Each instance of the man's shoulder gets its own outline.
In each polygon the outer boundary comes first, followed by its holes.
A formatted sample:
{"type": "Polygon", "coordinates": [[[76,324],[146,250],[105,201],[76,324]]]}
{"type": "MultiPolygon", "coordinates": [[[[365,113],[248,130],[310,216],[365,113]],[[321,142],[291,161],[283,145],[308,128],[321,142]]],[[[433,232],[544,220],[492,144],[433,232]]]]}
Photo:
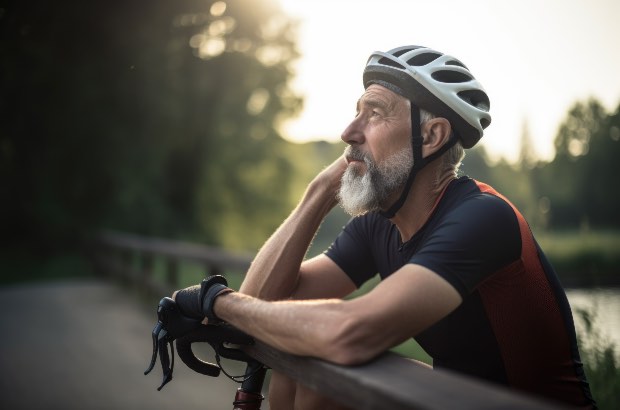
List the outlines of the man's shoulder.
{"type": "Polygon", "coordinates": [[[446,199],[446,205],[441,212],[440,219],[449,223],[454,222],[459,227],[466,230],[476,228],[480,229],[484,227],[495,230],[509,229],[518,225],[515,209],[509,201],[489,185],[467,177],[461,177],[457,182],[455,189],[452,189],[446,199]]]}
{"type": "Polygon", "coordinates": [[[448,202],[451,202],[453,208],[478,209],[498,208],[508,210],[513,207],[509,200],[488,184],[469,177],[462,177],[455,181],[454,188],[449,191],[448,202]]]}

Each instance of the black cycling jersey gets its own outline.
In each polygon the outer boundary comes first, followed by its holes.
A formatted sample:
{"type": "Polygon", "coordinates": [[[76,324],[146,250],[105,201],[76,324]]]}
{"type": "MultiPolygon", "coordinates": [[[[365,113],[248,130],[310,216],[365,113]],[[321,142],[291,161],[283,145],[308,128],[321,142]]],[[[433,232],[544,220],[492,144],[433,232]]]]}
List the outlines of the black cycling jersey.
{"type": "Polygon", "coordinates": [[[579,357],[573,320],[566,296],[553,270],[535,241],[525,220],[513,205],[489,186],[467,177],[462,177],[451,182],[438,201],[425,225],[407,242],[403,243],[398,230],[389,220],[375,213],[353,218],[325,253],[359,286],[378,273],[383,279],[408,263],[422,265],[448,281],[462,296],[463,302],[455,311],[414,337],[433,359],[434,367],[451,369],[579,406],[590,407],[594,405],[579,357]]]}

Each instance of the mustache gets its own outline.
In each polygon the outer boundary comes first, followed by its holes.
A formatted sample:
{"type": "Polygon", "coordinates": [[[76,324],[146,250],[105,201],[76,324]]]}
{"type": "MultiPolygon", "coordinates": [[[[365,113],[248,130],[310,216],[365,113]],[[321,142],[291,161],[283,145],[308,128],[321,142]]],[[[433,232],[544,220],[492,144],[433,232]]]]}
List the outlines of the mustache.
{"type": "Polygon", "coordinates": [[[345,156],[351,160],[359,161],[363,161],[367,163],[373,163],[372,159],[369,154],[367,154],[363,152],[359,149],[353,146],[348,146],[345,150],[345,156]]]}

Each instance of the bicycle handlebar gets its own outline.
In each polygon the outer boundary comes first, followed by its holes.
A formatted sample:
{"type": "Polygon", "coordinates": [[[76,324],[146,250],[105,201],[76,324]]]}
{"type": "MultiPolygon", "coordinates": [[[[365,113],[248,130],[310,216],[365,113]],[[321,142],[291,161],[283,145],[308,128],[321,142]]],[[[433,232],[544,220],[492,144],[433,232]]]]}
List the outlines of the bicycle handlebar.
{"type": "Polygon", "coordinates": [[[192,350],[191,345],[196,342],[209,343],[216,353],[220,356],[229,359],[248,363],[254,360],[242,351],[236,348],[226,346],[227,344],[240,345],[249,345],[254,343],[253,339],[244,333],[229,325],[203,325],[185,336],[178,339],[176,348],[180,358],[191,369],[201,374],[215,377],[219,376],[221,368],[217,365],[202,360],[195,356],[192,350]]]}
{"type": "MultiPolygon", "coordinates": [[[[249,368],[255,369],[251,374],[246,373],[243,383],[260,370],[263,366],[245,353],[230,345],[249,345],[255,343],[251,337],[228,324],[204,325],[198,320],[186,317],[180,312],[175,301],[168,297],[160,299],[157,311],[158,320],[152,332],[153,346],[153,351],[150,365],[144,373],[146,376],[154,367],[159,353],[163,374],[163,380],[157,391],[161,390],[165,384],[171,381],[174,365],[174,340],[178,341],[176,348],[183,362],[191,369],[201,374],[217,378],[223,370],[219,363],[219,357],[246,362],[249,368]],[[215,350],[217,364],[206,362],[196,357],[190,345],[197,342],[206,342],[215,350]],[[170,348],[171,360],[168,352],[168,344],[170,348]]],[[[234,376],[230,376],[224,371],[227,376],[233,380],[238,381],[234,376]]]]}

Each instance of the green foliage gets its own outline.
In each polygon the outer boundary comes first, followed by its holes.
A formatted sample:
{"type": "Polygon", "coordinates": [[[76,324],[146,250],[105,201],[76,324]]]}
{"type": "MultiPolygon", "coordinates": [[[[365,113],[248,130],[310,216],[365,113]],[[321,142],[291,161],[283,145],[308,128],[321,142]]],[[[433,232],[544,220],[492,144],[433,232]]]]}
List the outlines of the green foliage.
{"type": "Polygon", "coordinates": [[[599,227],[620,227],[620,219],[617,212],[620,201],[620,193],[615,188],[616,182],[613,170],[620,155],[620,110],[610,116],[598,101],[592,99],[586,102],[578,102],[570,110],[555,139],[556,155],[553,162],[539,172],[542,184],[547,185],[550,204],[551,227],[577,227],[581,225],[599,227]]]}
{"type": "Polygon", "coordinates": [[[576,286],[617,286],[619,282],[617,269],[620,264],[620,230],[592,230],[548,231],[542,230],[539,232],[535,232],[537,239],[543,249],[565,285],[576,286]]]}
{"type": "MultiPolygon", "coordinates": [[[[331,163],[344,153],[344,143],[329,143],[323,141],[303,144],[290,144],[289,151],[290,158],[294,158],[296,175],[295,178],[295,189],[291,191],[291,202],[297,202],[302,195],[307,185],[311,180],[315,176],[326,166],[331,163]]],[[[325,251],[340,232],[342,228],[350,218],[340,207],[335,207],[326,217],[321,226],[308,252],[308,256],[314,256],[325,251]]]]}
{"type": "Polygon", "coordinates": [[[585,335],[578,335],[581,356],[584,364],[584,368],[590,387],[592,394],[601,410],[608,409],[616,409],[620,407],[620,370],[619,353],[616,346],[608,340],[596,325],[596,316],[595,311],[582,309],[576,312],[578,317],[583,325],[585,335]]]}
{"type": "Polygon", "coordinates": [[[577,102],[569,111],[559,130],[555,140],[556,156],[551,162],[537,162],[528,148],[531,143],[531,138],[525,125],[523,134],[520,161],[516,164],[509,164],[504,161],[491,165],[483,149],[477,148],[467,153],[462,168],[464,173],[489,184],[508,197],[526,217],[532,227],[538,230],[579,229],[620,229],[620,190],[616,189],[614,170],[620,154],[620,107],[613,113],[607,113],[598,101],[592,99],[585,102],[577,102]]]}
{"type": "MultiPolygon", "coordinates": [[[[23,245],[32,248],[74,246],[84,235],[102,228],[195,241],[237,249],[255,250],[292,209],[311,177],[343,152],[343,144],[316,143],[300,145],[285,142],[278,134],[277,124],[301,109],[301,99],[287,86],[293,73],[290,64],[298,55],[295,44],[295,22],[284,16],[274,2],[195,0],[152,0],[147,8],[139,1],[68,1],[31,0],[14,3],[0,10],[0,88],[0,195],[1,244],[23,245]]],[[[494,186],[520,208],[535,229],[620,228],[620,191],[616,189],[612,171],[620,152],[620,110],[609,115],[595,99],[575,104],[556,136],[557,157],[550,163],[537,163],[527,148],[531,139],[525,125],[520,164],[490,164],[482,148],[471,150],[464,159],[463,172],[494,186]]],[[[323,225],[311,252],[319,252],[327,246],[348,218],[337,208],[323,225]]]]}
{"type": "Polygon", "coordinates": [[[254,248],[288,211],[293,167],[274,124],[297,111],[302,101],[287,88],[291,73],[290,64],[297,56],[294,33],[295,23],[287,19],[273,2],[192,0],[139,2],[135,1],[56,2],[33,0],[14,4],[1,10],[0,75],[2,120],[0,124],[0,182],[3,198],[12,198],[0,204],[3,243],[13,242],[68,244],[86,233],[105,227],[152,235],[198,240],[234,248],[254,248]]]}

